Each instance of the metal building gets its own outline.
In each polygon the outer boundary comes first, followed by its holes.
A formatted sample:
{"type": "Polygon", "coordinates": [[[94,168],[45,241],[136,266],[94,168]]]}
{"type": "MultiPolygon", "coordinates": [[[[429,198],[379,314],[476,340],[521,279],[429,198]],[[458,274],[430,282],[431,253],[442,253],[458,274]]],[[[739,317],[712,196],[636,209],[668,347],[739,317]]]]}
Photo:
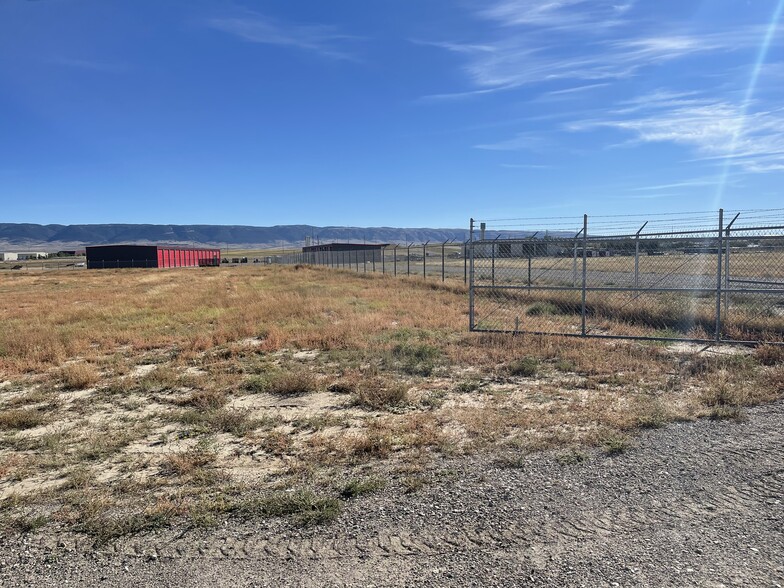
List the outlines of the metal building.
{"type": "Polygon", "coordinates": [[[571,251],[559,243],[538,239],[526,239],[522,240],[489,240],[474,242],[474,258],[516,258],[539,257],[556,257],[571,254],[571,251]]]}
{"type": "Polygon", "coordinates": [[[219,249],[184,248],[152,245],[107,245],[86,247],[87,269],[122,268],[160,268],[183,267],[220,266],[221,254],[219,249]]]}
{"type": "MultiPolygon", "coordinates": [[[[363,262],[381,262],[384,248],[388,247],[388,244],[378,244],[344,243],[335,242],[329,243],[302,247],[302,254],[311,254],[305,259],[331,258],[329,259],[337,260],[344,258],[354,263],[356,261],[363,262]]],[[[318,261],[309,261],[312,263],[318,263],[318,261]]]]}

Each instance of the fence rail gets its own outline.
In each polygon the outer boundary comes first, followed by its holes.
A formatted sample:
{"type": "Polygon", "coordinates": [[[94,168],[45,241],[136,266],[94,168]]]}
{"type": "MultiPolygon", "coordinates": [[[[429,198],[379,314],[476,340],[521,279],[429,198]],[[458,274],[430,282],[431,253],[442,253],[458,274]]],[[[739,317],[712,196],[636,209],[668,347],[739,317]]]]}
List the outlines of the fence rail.
{"type": "Polygon", "coordinates": [[[471,222],[468,250],[469,280],[469,318],[471,330],[595,337],[649,339],[709,342],[780,343],[784,340],[784,211],[778,210],[731,212],[720,210],[718,214],[658,215],[648,219],[626,216],[573,219],[520,219],[471,222]],[[554,224],[555,231],[526,230],[522,227],[548,221],[554,224]]]}

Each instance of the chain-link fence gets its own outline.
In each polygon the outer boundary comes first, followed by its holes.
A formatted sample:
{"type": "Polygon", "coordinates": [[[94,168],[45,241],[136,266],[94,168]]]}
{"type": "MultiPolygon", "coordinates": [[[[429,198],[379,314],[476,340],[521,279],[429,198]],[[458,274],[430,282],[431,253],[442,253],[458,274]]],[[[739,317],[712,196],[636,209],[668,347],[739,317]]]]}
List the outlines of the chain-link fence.
{"type": "Polygon", "coordinates": [[[52,258],[44,260],[13,260],[0,262],[0,272],[5,270],[29,272],[59,270],[73,270],[86,268],[86,261],[84,257],[79,258],[52,258]]]}
{"type": "Polygon", "coordinates": [[[784,210],[720,212],[716,214],[659,214],[644,218],[629,216],[497,220],[471,223],[471,238],[468,246],[470,326],[473,331],[495,331],[617,338],[630,338],[716,342],[784,342],[784,210]]]}
{"type": "Polygon", "coordinates": [[[449,241],[440,243],[398,244],[359,244],[337,243],[309,248],[301,253],[278,255],[273,258],[273,263],[318,265],[364,273],[373,272],[397,276],[417,276],[421,278],[444,281],[452,279],[468,284],[468,241],[462,242],[449,241]]]}

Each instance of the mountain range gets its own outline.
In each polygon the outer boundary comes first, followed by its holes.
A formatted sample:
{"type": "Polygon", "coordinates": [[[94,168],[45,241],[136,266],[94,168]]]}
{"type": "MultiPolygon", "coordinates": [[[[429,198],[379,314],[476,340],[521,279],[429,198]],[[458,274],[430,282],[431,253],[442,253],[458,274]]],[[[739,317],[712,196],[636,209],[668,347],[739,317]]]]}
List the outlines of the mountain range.
{"type": "Polygon", "coordinates": [[[383,227],[320,227],[308,225],[283,225],[264,227],[233,225],[82,224],[64,225],[54,224],[0,223],[0,248],[39,248],[49,250],[97,245],[127,243],[150,243],[174,245],[203,245],[244,248],[269,248],[283,246],[302,246],[309,237],[313,243],[339,241],[378,243],[412,243],[456,241],[465,241],[468,237],[468,229],[405,228],[383,227]]]}

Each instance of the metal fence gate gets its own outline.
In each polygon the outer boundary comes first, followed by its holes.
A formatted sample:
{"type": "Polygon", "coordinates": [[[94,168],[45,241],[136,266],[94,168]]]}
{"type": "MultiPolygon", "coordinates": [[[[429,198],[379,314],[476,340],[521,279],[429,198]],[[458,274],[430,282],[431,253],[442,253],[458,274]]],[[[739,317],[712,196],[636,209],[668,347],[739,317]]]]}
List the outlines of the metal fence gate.
{"type": "Polygon", "coordinates": [[[482,222],[471,220],[469,247],[469,321],[471,331],[530,333],[573,336],[707,342],[759,343],[766,342],[780,344],[784,341],[784,210],[722,211],[715,213],[675,214],[664,213],[642,218],[630,215],[584,218],[508,219],[482,222]],[[545,223],[549,229],[534,230],[545,223]]]}

